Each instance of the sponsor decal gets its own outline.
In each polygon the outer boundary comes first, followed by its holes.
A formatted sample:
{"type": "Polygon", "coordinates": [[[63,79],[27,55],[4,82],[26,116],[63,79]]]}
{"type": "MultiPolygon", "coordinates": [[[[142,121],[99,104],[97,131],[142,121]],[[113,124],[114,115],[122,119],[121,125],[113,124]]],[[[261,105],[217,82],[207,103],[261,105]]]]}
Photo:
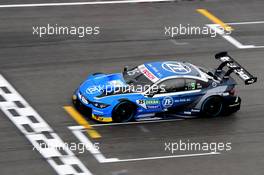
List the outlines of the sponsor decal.
{"type": "Polygon", "coordinates": [[[141,72],[150,80],[155,83],[155,82],[159,80],[158,78],[145,67],[145,65],[141,65],[138,67],[141,72]]]}
{"type": "Polygon", "coordinates": [[[152,100],[145,100],[146,105],[156,105],[160,103],[160,101],[155,99],[150,99],[152,100]]]}
{"type": "Polygon", "coordinates": [[[156,74],[157,75],[161,77],[162,75],[157,68],[158,67],[156,67],[149,63],[150,64],[147,64],[156,74]]]}
{"type": "Polygon", "coordinates": [[[99,86],[92,86],[88,88],[87,87],[86,92],[88,94],[93,94],[98,93],[103,89],[99,86]]]}
{"type": "Polygon", "coordinates": [[[190,72],[191,72],[191,68],[183,63],[177,62],[166,62],[162,64],[162,68],[167,71],[178,74],[186,74],[190,72]]]}
{"type": "Polygon", "coordinates": [[[156,99],[145,99],[147,100],[141,99],[143,100],[138,100],[136,101],[137,103],[138,104],[142,107],[146,109],[155,109],[160,108],[160,101],[156,99]]]}
{"type": "Polygon", "coordinates": [[[169,107],[173,106],[174,101],[172,97],[165,97],[162,101],[162,106],[165,108],[169,108],[169,107]]]}
{"type": "Polygon", "coordinates": [[[150,79],[152,80],[155,79],[154,75],[151,73],[146,69],[145,68],[142,72],[150,79]]]}
{"type": "Polygon", "coordinates": [[[137,103],[141,105],[141,104],[145,104],[145,100],[137,100],[137,103]]]}
{"type": "MultiPolygon", "coordinates": [[[[246,74],[243,69],[234,63],[228,63],[227,66],[231,68],[235,68],[238,67],[241,69],[235,69],[234,72],[236,73],[244,80],[250,79],[249,75],[246,74]]],[[[222,62],[229,61],[231,60],[232,62],[232,60],[228,57],[221,57],[220,59],[222,62]]]]}
{"type": "Polygon", "coordinates": [[[112,118],[110,117],[105,117],[98,115],[92,114],[92,118],[98,121],[105,122],[112,122],[112,118]]]}
{"type": "Polygon", "coordinates": [[[141,72],[137,69],[139,68],[135,68],[135,69],[127,71],[127,73],[129,76],[133,76],[138,73],[139,73],[141,72]]]}
{"type": "Polygon", "coordinates": [[[217,83],[216,82],[212,82],[212,87],[217,87],[217,83]]]}
{"type": "Polygon", "coordinates": [[[192,100],[189,98],[180,98],[182,99],[178,99],[174,101],[176,103],[189,102],[192,100]]]}
{"type": "Polygon", "coordinates": [[[191,109],[191,112],[200,112],[200,109],[191,109]]]}
{"type": "Polygon", "coordinates": [[[151,105],[147,106],[147,109],[159,109],[160,107],[160,105],[151,105]]]}
{"type": "Polygon", "coordinates": [[[142,107],[146,109],[147,109],[145,102],[145,100],[136,100],[137,105],[138,104],[142,107]]]}

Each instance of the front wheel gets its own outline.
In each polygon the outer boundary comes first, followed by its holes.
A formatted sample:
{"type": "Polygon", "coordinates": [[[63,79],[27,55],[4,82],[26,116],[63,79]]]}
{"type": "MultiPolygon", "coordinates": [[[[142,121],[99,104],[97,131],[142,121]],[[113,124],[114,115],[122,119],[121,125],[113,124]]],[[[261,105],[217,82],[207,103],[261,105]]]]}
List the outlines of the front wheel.
{"type": "Polygon", "coordinates": [[[220,115],[222,111],[223,107],[223,101],[221,97],[216,96],[212,96],[212,97],[207,98],[204,102],[202,106],[202,114],[203,114],[208,117],[215,117],[220,115]]]}
{"type": "Polygon", "coordinates": [[[117,104],[112,113],[112,116],[113,122],[118,122],[118,123],[122,122],[126,122],[131,121],[134,117],[136,109],[135,105],[132,103],[127,101],[123,101],[118,104],[117,104]]]}

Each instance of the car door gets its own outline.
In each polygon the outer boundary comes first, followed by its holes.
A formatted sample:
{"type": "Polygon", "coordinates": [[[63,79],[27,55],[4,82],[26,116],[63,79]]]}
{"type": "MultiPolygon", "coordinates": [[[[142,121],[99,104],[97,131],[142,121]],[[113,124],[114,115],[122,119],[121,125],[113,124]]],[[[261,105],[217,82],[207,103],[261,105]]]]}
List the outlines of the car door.
{"type": "Polygon", "coordinates": [[[168,79],[163,81],[158,84],[159,90],[153,97],[154,98],[159,100],[163,111],[167,111],[167,110],[176,108],[184,104],[185,103],[180,100],[180,96],[185,90],[185,80],[182,78],[175,78],[171,79],[168,79]]]}
{"type": "Polygon", "coordinates": [[[206,83],[196,79],[186,78],[174,78],[172,79],[165,80],[158,84],[160,90],[152,97],[159,100],[162,108],[164,111],[169,110],[174,110],[181,109],[184,107],[188,106],[193,103],[203,95],[204,93],[201,89],[208,85],[206,83]]]}
{"type": "Polygon", "coordinates": [[[180,101],[186,103],[183,105],[188,106],[190,106],[190,104],[194,104],[199,98],[203,96],[205,92],[204,93],[203,89],[207,88],[209,84],[208,83],[198,79],[190,78],[186,78],[185,81],[184,93],[183,93],[179,96],[180,100],[180,101]]]}

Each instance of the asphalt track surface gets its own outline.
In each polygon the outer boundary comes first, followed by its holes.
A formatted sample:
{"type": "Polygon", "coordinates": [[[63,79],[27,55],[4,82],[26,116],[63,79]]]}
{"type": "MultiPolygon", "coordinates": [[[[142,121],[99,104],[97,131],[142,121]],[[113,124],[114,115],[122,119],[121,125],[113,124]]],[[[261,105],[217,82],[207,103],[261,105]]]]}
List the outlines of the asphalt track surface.
{"type": "MultiPolygon", "coordinates": [[[[206,36],[185,36],[178,38],[173,42],[164,35],[164,26],[176,26],[180,24],[189,24],[203,26],[211,22],[207,18],[196,12],[197,7],[207,9],[226,23],[239,22],[262,21],[264,17],[263,9],[264,1],[231,0],[208,0],[209,1],[122,4],[102,5],[91,5],[52,7],[2,8],[0,12],[0,69],[1,73],[50,125],[65,142],[80,142],[67,127],[78,125],[64,110],[62,106],[71,105],[70,99],[73,91],[89,73],[98,72],[120,72],[124,65],[135,65],[152,60],[186,60],[195,64],[207,67],[215,67],[218,63],[212,56],[218,51],[227,51],[243,65],[258,77],[258,82],[251,86],[244,86],[241,80],[238,89],[243,102],[240,112],[228,117],[206,118],[163,122],[114,126],[101,126],[95,127],[102,137],[96,140],[89,137],[92,142],[99,142],[101,152],[107,157],[117,157],[121,159],[150,157],[172,155],[164,150],[164,143],[182,140],[213,142],[232,142],[232,150],[218,155],[199,156],[164,159],[140,160],[125,162],[99,163],[89,151],[82,154],[74,153],[93,174],[128,175],[140,174],[149,175],[171,174],[220,175],[260,175],[264,174],[264,92],[263,83],[264,63],[263,58],[264,52],[263,48],[239,49],[220,36],[213,38],[206,36]],[[68,25],[97,25],[101,27],[101,35],[83,38],[74,37],[54,36],[40,38],[32,35],[32,26],[49,24],[68,25]]],[[[0,112],[0,175],[16,174],[23,175],[47,175],[56,173],[38,152],[32,150],[32,145],[4,114],[0,112]]],[[[264,45],[264,23],[248,25],[234,25],[233,37],[245,44],[264,45]]],[[[27,0],[22,2],[14,0],[6,2],[1,0],[1,4],[32,3],[47,3],[42,0],[35,1],[27,0]]],[[[174,154],[186,154],[186,152],[178,152],[174,154]]]]}

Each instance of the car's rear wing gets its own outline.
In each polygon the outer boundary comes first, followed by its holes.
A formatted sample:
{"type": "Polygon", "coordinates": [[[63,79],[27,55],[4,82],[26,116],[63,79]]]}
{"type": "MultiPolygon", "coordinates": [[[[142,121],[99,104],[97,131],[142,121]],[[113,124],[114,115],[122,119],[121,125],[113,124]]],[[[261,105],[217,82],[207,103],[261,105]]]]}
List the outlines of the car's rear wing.
{"type": "Polygon", "coordinates": [[[221,53],[217,53],[215,56],[216,59],[221,61],[222,62],[218,67],[216,70],[216,75],[218,72],[222,72],[222,69],[226,66],[228,69],[226,73],[224,74],[223,78],[229,78],[230,74],[234,72],[236,74],[244,81],[246,85],[252,84],[256,82],[257,81],[257,77],[256,77],[251,74],[236,61],[226,52],[219,52],[221,53]]]}

